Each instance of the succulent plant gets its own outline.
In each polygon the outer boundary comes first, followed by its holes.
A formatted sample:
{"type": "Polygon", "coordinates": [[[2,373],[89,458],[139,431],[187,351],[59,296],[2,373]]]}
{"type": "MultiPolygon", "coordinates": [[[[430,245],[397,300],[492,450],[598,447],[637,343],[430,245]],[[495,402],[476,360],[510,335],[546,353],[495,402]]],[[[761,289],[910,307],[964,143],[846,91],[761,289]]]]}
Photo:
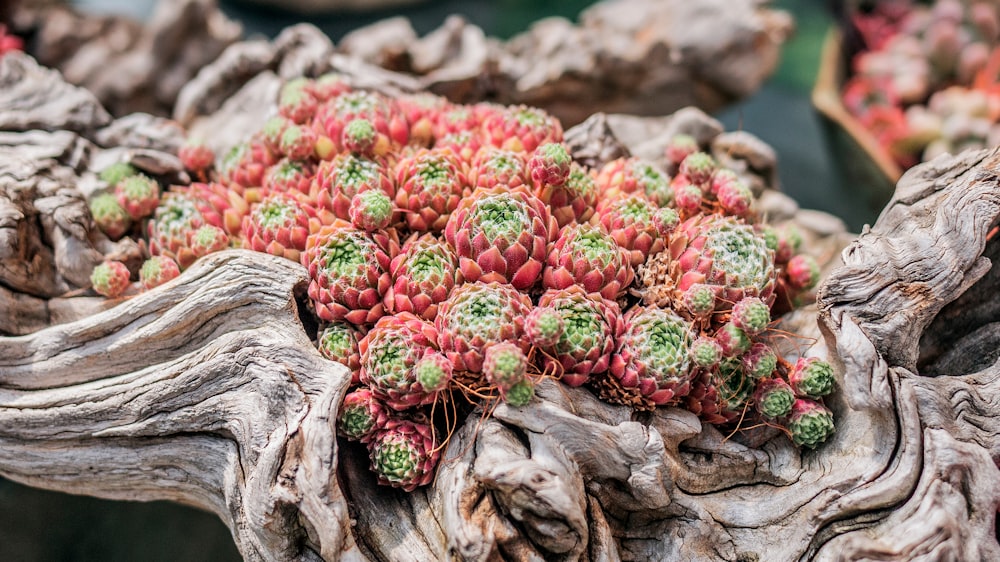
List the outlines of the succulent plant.
{"type": "Polygon", "coordinates": [[[678,311],[685,312],[692,318],[707,318],[715,312],[720,292],[719,288],[714,286],[701,283],[695,283],[690,286],[680,295],[678,311]]]}
{"type": "Polygon", "coordinates": [[[180,275],[180,269],[176,262],[172,259],[166,256],[153,256],[144,262],[140,270],[140,283],[146,289],[151,289],[175,278],[180,275]]]}
{"type": "Polygon", "coordinates": [[[380,137],[371,122],[366,119],[360,118],[349,122],[342,132],[341,144],[346,151],[369,157],[379,154],[384,154],[388,149],[388,139],[383,136],[383,147],[376,147],[379,143],[380,137]]]}
{"type": "Polygon", "coordinates": [[[230,244],[229,238],[223,229],[212,225],[205,225],[197,229],[192,235],[188,245],[195,256],[200,257],[229,248],[230,244]]]}
{"type": "Polygon", "coordinates": [[[747,375],[756,380],[764,379],[772,375],[776,368],[778,360],[777,355],[769,345],[761,342],[751,344],[750,348],[741,358],[743,365],[744,371],[747,375]]]}
{"type": "Polygon", "coordinates": [[[338,144],[341,149],[344,130],[355,119],[366,119],[379,135],[383,135],[394,146],[406,145],[409,138],[409,126],[404,115],[394,101],[378,93],[370,91],[348,91],[319,105],[312,122],[314,129],[338,144]]]}
{"type": "Polygon", "coordinates": [[[305,84],[308,90],[319,102],[324,102],[348,92],[352,89],[346,76],[336,72],[330,72],[322,75],[315,80],[305,84]]]}
{"type": "Polygon", "coordinates": [[[459,266],[465,280],[509,283],[519,290],[531,287],[540,278],[546,256],[547,245],[555,235],[556,225],[544,204],[526,189],[509,189],[500,186],[490,189],[480,189],[464,200],[451,215],[446,225],[444,233],[446,240],[454,248],[459,259],[459,266]]]}
{"type": "Polygon", "coordinates": [[[551,208],[551,213],[560,228],[575,223],[586,223],[594,214],[599,191],[592,175],[580,165],[572,161],[567,179],[560,185],[545,184],[539,186],[536,190],[536,196],[551,208]]]}
{"type": "Polygon", "coordinates": [[[691,324],[669,309],[635,306],[624,317],[625,331],[621,337],[618,350],[612,357],[610,371],[624,386],[635,388],[657,405],[675,403],[690,392],[693,373],[691,366],[690,350],[693,338],[691,324]]]}
{"type": "Polygon", "coordinates": [[[742,330],[752,337],[764,331],[769,325],[771,318],[771,313],[770,308],[764,301],[757,297],[745,297],[734,305],[732,311],[732,321],[734,325],[742,330]]]}
{"type": "Polygon", "coordinates": [[[625,194],[638,193],[644,195],[658,207],[664,207],[670,205],[673,201],[674,196],[669,177],[650,162],[635,157],[629,158],[624,157],[610,161],[602,167],[597,176],[596,181],[603,198],[613,198],[625,194]]]}
{"type": "Polygon", "coordinates": [[[152,215],[158,205],[160,196],[159,186],[156,181],[142,174],[135,174],[119,181],[114,191],[119,203],[126,211],[133,220],[139,220],[152,215]]]}
{"type": "Polygon", "coordinates": [[[687,177],[693,185],[705,185],[706,188],[717,168],[716,162],[709,154],[700,151],[689,154],[679,165],[679,173],[687,177]]]}
{"type": "Polygon", "coordinates": [[[533,346],[541,348],[553,348],[558,342],[565,328],[565,323],[560,313],[550,306],[540,307],[535,308],[529,313],[525,323],[525,333],[533,346]]]}
{"type": "Polygon", "coordinates": [[[564,329],[553,346],[545,349],[547,353],[545,360],[546,365],[558,364],[558,372],[562,373],[561,381],[570,386],[579,386],[587,382],[591,376],[605,372],[624,328],[618,303],[594,293],[588,293],[578,285],[562,289],[549,289],[539,299],[539,308],[552,307],[563,320],[564,329]]]}
{"type": "Polygon", "coordinates": [[[420,486],[428,484],[433,480],[436,466],[440,455],[434,437],[433,430],[428,424],[406,420],[389,419],[384,428],[376,432],[368,444],[372,470],[378,476],[379,483],[403,489],[408,492],[420,486]]]}
{"type": "Polygon", "coordinates": [[[272,152],[263,142],[251,141],[234,146],[223,158],[217,166],[223,183],[234,183],[243,187],[261,187],[264,174],[267,168],[274,164],[276,160],[275,156],[272,152]]]}
{"type": "Polygon", "coordinates": [[[488,382],[496,386],[502,393],[506,393],[515,385],[523,381],[527,375],[528,360],[525,354],[519,346],[509,341],[492,344],[486,348],[482,372],[488,382]]]}
{"type": "Polygon", "coordinates": [[[139,170],[130,164],[123,162],[118,162],[103,169],[99,174],[99,178],[113,188],[120,182],[125,179],[139,173],[139,170]]]}
{"type": "Polygon", "coordinates": [[[318,138],[315,132],[311,129],[305,126],[300,126],[293,124],[288,124],[282,131],[278,141],[277,148],[278,152],[285,155],[288,159],[295,161],[304,161],[310,158],[316,153],[318,138]]]}
{"type": "Polygon", "coordinates": [[[790,386],[780,378],[760,380],[757,384],[753,399],[758,412],[767,419],[774,419],[783,417],[789,414],[795,401],[795,396],[790,386]]]}
{"type": "Polygon", "coordinates": [[[482,130],[487,143],[500,148],[521,152],[532,152],[541,144],[552,142],[558,143],[562,141],[563,133],[561,125],[558,120],[550,116],[542,110],[522,105],[488,113],[482,124],[482,130]]]}
{"type": "Polygon", "coordinates": [[[675,208],[686,218],[692,217],[702,212],[703,204],[706,202],[704,190],[698,185],[690,183],[685,176],[679,176],[675,177],[671,184],[671,188],[673,192],[673,200],[675,208]]]}
{"type": "Polygon", "coordinates": [[[481,149],[481,136],[474,131],[459,131],[438,138],[432,147],[436,150],[449,150],[455,154],[463,163],[470,164],[481,149]]]}
{"type": "Polygon", "coordinates": [[[361,359],[359,347],[359,342],[363,337],[362,332],[352,325],[345,322],[333,322],[325,327],[319,334],[317,338],[317,347],[321,355],[327,359],[341,363],[352,372],[352,385],[360,383],[360,375],[361,359]]]}
{"type": "Polygon", "coordinates": [[[815,259],[811,256],[804,254],[800,254],[792,257],[788,262],[785,269],[789,284],[793,288],[800,291],[808,290],[814,287],[818,282],[820,275],[820,269],[815,259]]]}
{"type": "Polygon", "coordinates": [[[718,365],[723,357],[723,350],[721,345],[715,339],[705,336],[701,336],[691,344],[690,352],[693,363],[697,366],[703,369],[710,369],[718,365]]]}
{"type": "Polygon", "coordinates": [[[306,123],[311,119],[318,106],[318,102],[308,87],[310,81],[305,78],[296,78],[284,84],[279,94],[278,110],[281,115],[296,123],[306,123]]]}
{"type": "Polygon", "coordinates": [[[542,277],[544,287],[548,289],[563,289],[575,285],[581,285],[587,292],[598,293],[607,299],[615,299],[631,285],[634,277],[634,270],[631,265],[631,255],[629,251],[619,246],[617,242],[600,227],[586,224],[580,225],[571,224],[563,228],[554,242],[549,248],[542,277]]]}
{"type": "Polygon", "coordinates": [[[359,388],[347,394],[344,398],[338,414],[337,426],[338,432],[350,440],[365,443],[369,442],[376,432],[384,428],[389,420],[386,406],[380,401],[375,396],[369,389],[359,388]]]}
{"type": "Polygon", "coordinates": [[[426,92],[411,94],[405,94],[397,97],[396,101],[405,118],[409,128],[410,142],[419,146],[426,147],[433,143],[435,136],[435,127],[438,116],[443,112],[447,110],[453,106],[446,98],[426,92]]]}
{"type": "Polygon", "coordinates": [[[415,367],[428,351],[436,351],[437,332],[433,325],[407,312],[403,312],[390,316],[383,316],[358,344],[361,357],[360,381],[369,388],[392,409],[400,411],[433,402],[436,394],[424,388],[418,381],[415,367]]]}
{"type": "Polygon", "coordinates": [[[724,182],[719,184],[715,193],[716,198],[723,211],[730,215],[739,216],[746,216],[751,210],[754,198],[751,190],[740,180],[724,182]]]}
{"type": "Polygon", "coordinates": [[[427,350],[424,355],[414,366],[414,375],[415,379],[427,393],[434,393],[442,391],[446,389],[452,378],[453,372],[453,364],[445,355],[439,352],[427,350]]]}
{"type": "Polygon", "coordinates": [[[453,133],[464,132],[472,132],[479,133],[480,125],[480,115],[471,106],[451,104],[437,112],[434,121],[434,138],[441,138],[453,133]]]}
{"type": "Polygon", "coordinates": [[[721,347],[724,357],[735,357],[744,353],[750,349],[751,343],[750,336],[732,322],[727,322],[717,331],[714,337],[721,347]]]}
{"type": "Polygon", "coordinates": [[[305,250],[307,238],[318,225],[310,225],[310,213],[306,206],[290,195],[278,193],[266,198],[244,218],[242,230],[247,246],[253,250],[287,258],[296,262],[300,261],[301,252],[305,250]]]}
{"type": "Polygon", "coordinates": [[[699,151],[700,149],[698,142],[694,137],[688,134],[676,134],[669,140],[665,150],[665,155],[668,161],[675,166],[679,166],[689,155],[699,151]]]}
{"type": "Polygon", "coordinates": [[[108,298],[115,298],[121,295],[128,287],[130,283],[130,273],[126,265],[119,261],[107,260],[94,267],[90,277],[90,281],[95,292],[108,298]]]}
{"type": "Polygon", "coordinates": [[[354,195],[349,210],[349,214],[352,224],[362,230],[369,231],[385,229],[394,222],[395,212],[392,199],[384,192],[380,190],[367,190],[354,195]]]}
{"type": "Polygon", "coordinates": [[[120,204],[116,196],[109,193],[96,195],[89,203],[89,208],[95,224],[110,240],[116,240],[122,237],[131,227],[132,219],[126,211],[120,204]]]}
{"type": "Polygon", "coordinates": [[[534,185],[538,188],[548,185],[557,186],[563,185],[569,176],[572,159],[566,146],[562,143],[552,142],[538,146],[533,152],[528,162],[528,171],[534,185]]]}
{"type": "Polygon", "coordinates": [[[506,341],[514,342],[526,353],[530,345],[524,331],[525,320],[533,305],[527,294],[518,291],[508,284],[476,282],[457,286],[446,301],[440,304],[435,322],[439,335],[440,349],[452,360],[456,370],[482,372],[485,351],[491,345],[506,341]]]}
{"type": "Polygon", "coordinates": [[[654,220],[658,208],[643,195],[635,193],[603,200],[597,205],[597,213],[590,222],[597,224],[601,224],[618,244],[630,252],[630,261],[633,267],[643,264],[648,258],[660,252],[665,246],[665,240],[661,235],[654,220]]]}
{"type": "Polygon", "coordinates": [[[368,190],[381,190],[391,198],[396,194],[395,186],[385,166],[382,162],[350,154],[342,154],[319,165],[310,188],[310,200],[314,201],[317,207],[326,211],[334,218],[350,221],[350,205],[355,195],[368,190]]]}
{"type": "Polygon", "coordinates": [[[426,233],[420,236],[412,238],[405,243],[400,253],[391,261],[390,270],[393,282],[385,296],[385,305],[389,311],[408,311],[428,320],[434,320],[438,312],[438,305],[447,299],[455,285],[462,282],[463,278],[458,268],[458,259],[451,247],[431,233],[426,233]]]}
{"type": "Polygon", "coordinates": [[[674,302],[682,299],[685,292],[695,284],[706,284],[718,288],[719,294],[716,300],[716,311],[724,311],[745,297],[756,297],[767,303],[773,302],[776,272],[773,259],[773,251],[769,249],[763,237],[757,235],[753,227],[734,217],[715,215],[696,215],[679,226],[671,238],[669,250],[650,259],[639,271],[640,283],[645,290],[643,298],[646,303],[669,307],[674,302]]]}
{"type": "Polygon", "coordinates": [[[412,156],[401,160],[396,167],[397,188],[395,199],[396,204],[405,214],[406,221],[409,228],[416,231],[439,231],[443,229],[449,218],[467,192],[467,180],[462,170],[461,164],[453,153],[446,149],[419,150],[412,156]]]}
{"type": "Polygon", "coordinates": [[[318,316],[327,321],[345,320],[356,325],[373,324],[384,314],[382,299],[392,282],[389,273],[390,253],[362,231],[355,229],[342,221],[321,228],[307,238],[305,250],[301,256],[301,262],[309,269],[310,281],[308,292],[318,316]]]}
{"type": "Polygon", "coordinates": [[[213,166],[216,158],[214,151],[202,141],[195,139],[188,139],[178,150],[178,157],[186,170],[203,173],[213,166]]]}
{"type": "Polygon", "coordinates": [[[835,378],[831,364],[817,358],[799,358],[788,375],[789,383],[798,396],[813,398],[819,398],[832,392],[835,385],[835,378]]]}
{"type": "Polygon", "coordinates": [[[502,185],[512,188],[530,184],[530,178],[523,153],[491,147],[487,147],[479,150],[475,156],[470,167],[469,182],[472,188],[490,188],[502,185]]]}
{"type": "Polygon", "coordinates": [[[262,180],[265,192],[269,194],[290,192],[308,194],[315,174],[308,163],[302,161],[285,158],[267,169],[262,180]]]}
{"type": "Polygon", "coordinates": [[[245,190],[236,185],[228,186],[218,183],[204,183],[196,182],[191,184],[185,189],[179,189],[175,188],[174,193],[180,192],[191,199],[205,224],[209,224],[220,227],[232,238],[239,238],[242,234],[242,226],[243,218],[248,214],[251,203],[258,203],[259,192],[255,190],[245,190]]]}
{"type": "Polygon", "coordinates": [[[183,271],[198,258],[189,247],[190,234],[205,224],[204,216],[198,209],[198,202],[187,192],[167,192],[156,210],[153,218],[148,224],[148,236],[151,255],[162,255],[173,258],[183,271]]]}
{"type": "Polygon", "coordinates": [[[718,410],[731,419],[741,419],[747,417],[749,407],[755,388],[756,381],[745,372],[742,361],[738,358],[724,358],[718,366],[713,378],[713,383],[717,390],[718,410]]]}
{"type": "Polygon", "coordinates": [[[534,382],[530,379],[527,378],[515,384],[505,391],[501,391],[501,395],[506,404],[513,407],[522,407],[528,404],[534,396],[534,382]]]}
{"type": "Polygon", "coordinates": [[[829,409],[815,401],[807,399],[797,399],[792,406],[791,412],[786,420],[786,424],[791,434],[792,440],[796,445],[814,449],[829,438],[835,431],[833,416],[829,409]]]}

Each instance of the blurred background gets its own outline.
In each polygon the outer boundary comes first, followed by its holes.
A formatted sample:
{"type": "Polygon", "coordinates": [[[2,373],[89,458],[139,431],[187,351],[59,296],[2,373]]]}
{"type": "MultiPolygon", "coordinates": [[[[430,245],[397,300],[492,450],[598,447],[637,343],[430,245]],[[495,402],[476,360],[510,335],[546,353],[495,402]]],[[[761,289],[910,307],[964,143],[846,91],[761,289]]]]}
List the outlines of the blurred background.
{"type": "MultiPolygon", "coordinates": [[[[113,502],[36,490],[0,479],[0,560],[23,561],[219,561],[240,560],[227,528],[211,514],[163,502],[143,503],[113,502]]],[[[728,130],[746,130],[756,135],[776,149],[782,188],[803,207],[826,211],[843,219],[851,230],[858,233],[864,224],[874,222],[883,200],[872,196],[844,173],[845,164],[836,162],[830,132],[809,102],[824,38],[834,21],[824,2],[817,0],[774,0],[769,5],[788,11],[796,20],[796,32],[786,43],[778,70],[754,96],[715,113],[728,130]]],[[[315,18],[230,0],[219,1],[226,15],[242,23],[248,34],[276,35],[283,27],[306,20],[316,24],[336,42],[347,32],[390,16],[406,15],[421,36],[438,27],[449,14],[460,14],[495,37],[510,38],[540,18],[556,15],[574,19],[592,0],[427,0],[378,11],[330,14],[315,18]]],[[[127,15],[143,21],[153,12],[155,0],[76,0],[69,3],[85,13],[127,15]]]]}

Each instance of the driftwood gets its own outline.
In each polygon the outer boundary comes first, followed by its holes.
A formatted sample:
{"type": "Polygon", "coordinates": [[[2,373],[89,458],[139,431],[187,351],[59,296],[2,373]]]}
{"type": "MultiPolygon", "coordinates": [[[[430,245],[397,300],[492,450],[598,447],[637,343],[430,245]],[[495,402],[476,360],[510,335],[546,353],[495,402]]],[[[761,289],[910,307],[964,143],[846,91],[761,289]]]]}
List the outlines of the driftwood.
{"type": "MultiPolygon", "coordinates": [[[[365,65],[407,74],[411,90],[430,90],[462,103],[488,99],[507,104],[523,103],[548,110],[569,125],[579,123],[595,111],[664,116],[690,104],[710,111],[754,93],[777,66],[780,49],[794,26],[789,15],[758,0],[608,0],[583,11],[577,25],[563,18],[546,18],[507,42],[488,37],[483,30],[454,15],[436,30],[420,38],[405,17],[390,18],[347,34],[336,48],[337,56],[365,65]]],[[[61,8],[27,6],[14,17],[13,32],[33,38],[26,47],[45,65],[60,69],[71,83],[88,87],[115,116],[137,111],[173,116],[186,125],[195,116],[212,114],[236,91],[260,72],[273,71],[284,77],[341,69],[342,60],[329,60],[335,46],[313,26],[295,26],[270,42],[260,39],[237,42],[243,30],[220,11],[213,0],[163,1],[146,26],[118,17],[86,16],[61,8]],[[309,69],[287,63],[290,51],[301,51],[301,39],[313,47],[309,69]]]]}
{"type": "MultiPolygon", "coordinates": [[[[0,280],[5,331],[24,335],[0,338],[0,475],[34,486],[115,499],[168,499],[209,510],[229,526],[240,552],[249,560],[351,560],[503,559],[590,560],[990,560],[1000,558],[995,522],[1000,500],[1000,448],[995,437],[997,376],[993,257],[999,252],[993,233],[1000,217],[1000,150],[943,157],[908,172],[879,221],[842,254],[843,265],[829,273],[819,292],[819,305],[784,316],[781,327],[818,340],[799,342],[800,351],[832,359],[837,364],[839,389],[830,402],[839,422],[835,437],[816,451],[800,451],[775,429],[759,428],[730,436],[703,424],[690,412],[666,407],[647,414],[601,402],[588,391],[546,382],[538,387],[538,399],[523,408],[498,407],[487,420],[474,411],[448,443],[434,484],[410,494],[376,486],[362,449],[336,439],[334,419],[350,378],[345,368],[322,359],[311,343],[317,329],[304,303],[305,269],[289,261],[239,250],[209,255],[168,285],[130,298],[76,307],[77,298],[63,299],[75,315],[53,315],[49,296],[79,285],[80,266],[66,266],[58,248],[91,239],[80,204],[86,189],[100,189],[93,171],[116,140],[136,144],[124,152],[169,175],[169,135],[150,117],[131,117],[155,130],[145,135],[99,116],[89,125],[71,120],[77,105],[62,106],[46,100],[46,130],[4,132],[0,162],[3,259],[0,280]],[[32,283],[18,283],[19,256],[37,256],[37,277],[50,292],[36,295],[32,283]]],[[[577,155],[595,164],[620,153],[656,154],[658,133],[681,130],[704,137],[762,186],[761,208],[774,221],[794,220],[831,268],[846,236],[839,221],[803,210],[769,188],[774,160],[754,138],[724,133],[710,118],[690,110],[659,121],[601,114],[566,134],[577,155]]],[[[60,87],[25,56],[8,54],[0,65],[0,83],[17,71],[45,89],[60,87]]]]}

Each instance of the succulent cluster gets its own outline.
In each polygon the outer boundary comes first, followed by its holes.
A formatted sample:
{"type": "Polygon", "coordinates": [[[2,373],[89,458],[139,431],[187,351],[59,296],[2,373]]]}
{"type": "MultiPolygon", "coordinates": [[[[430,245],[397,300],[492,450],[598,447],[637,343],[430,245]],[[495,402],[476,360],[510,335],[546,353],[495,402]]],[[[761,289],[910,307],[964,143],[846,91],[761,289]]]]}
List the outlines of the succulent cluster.
{"type": "Polygon", "coordinates": [[[852,62],[853,76],[844,84],[843,103],[901,166],[908,167],[942,153],[991,146],[1000,142],[1000,6],[989,0],[936,0],[929,5],[908,0],[874,3],[870,11],[857,13],[852,19],[865,45],[852,62]]]}
{"type": "MultiPolygon", "coordinates": [[[[800,237],[792,230],[777,230],[758,222],[750,189],[730,170],[721,169],[693,138],[679,134],[666,150],[665,164],[621,157],[594,171],[572,160],[559,122],[539,109],[484,104],[462,106],[425,94],[395,98],[350,88],[340,76],[288,82],[280,94],[278,113],[257,134],[211,165],[202,146],[192,142],[181,158],[199,182],[166,191],[153,211],[139,186],[122,188],[121,213],[100,210],[108,221],[143,221],[146,233],[153,258],[142,270],[143,284],[153,287],[207,253],[226,247],[244,247],[297,261],[308,269],[310,306],[322,324],[316,343],[321,353],[352,370],[352,387],[340,411],[340,433],[368,447],[372,468],[382,483],[410,490],[431,481],[446,431],[440,413],[455,410],[457,399],[504,401],[510,407],[529,407],[541,378],[554,377],[571,386],[589,386],[609,400],[648,407],[671,405],[690,408],[710,423],[731,424],[753,417],[786,427],[795,443],[813,448],[833,432],[832,418],[819,399],[833,389],[830,366],[810,359],[791,365],[772,349],[772,312],[808,293],[819,277],[815,261],[799,253],[800,237]]],[[[107,182],[131,186],[134,170],[126,170],[107,182]]]]}

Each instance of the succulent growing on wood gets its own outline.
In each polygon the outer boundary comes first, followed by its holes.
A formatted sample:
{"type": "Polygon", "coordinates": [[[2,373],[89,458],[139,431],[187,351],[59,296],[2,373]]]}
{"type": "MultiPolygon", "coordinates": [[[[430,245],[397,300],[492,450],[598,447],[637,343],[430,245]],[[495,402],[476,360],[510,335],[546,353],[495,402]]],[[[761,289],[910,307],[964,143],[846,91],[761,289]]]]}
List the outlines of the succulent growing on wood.
{"type": "Polygon", "coordinates": [[[592,222],[603,226],[620,246],[630,251],[630,263],[635,267],[644,263],[648,257],[658,254],[665,246],[665,241],[659,230],[655,218],[658,208],[643,195],[637,193],[633,193],[602,201],[597,205],[597,214],[593,217],[592,222]]]}
{"type": "Polygon", "coordinates": [[[631,264],[629,251],[619,246],[617,242],[600,227],[586,224],[572,224],[563,228],[554,242],[549,248],[542,279],[544,287],[548,289],[564,289],[574,285],[581,285],[587,292],[598,293],[608,299],[615,299],[631,285],[634,277],[634,271],[631,264]]]}
{"type": "Polygon", "coordinates": [[[589,293],[577,284],[564,289],[549,289],[539,299],[539,308],[552,308],[560,317],[563,324],[563,331],[553,345],[547,349],[546,364],[552,364],[562,376],[561,381],[570,386],[579,386],[587,382],[592,375],[603,373],[607,370],[613,352],[624,327],[619,306],[615,301],[601,297],[599,293],[589,293]]]}
{"type": "Polygon", "coordinates": [[[123,179],[116,184],[115,194],[119,202],[133,220],[140,220],[153,214],[159,202],[160,194],[159,186],[156,181],[142,174],[136,174],[123,179]]]}
{"type": "Polygon", "coordinates": [[[375,433],[384,428],[388,420],[387,408],[368,388],[358,388],[345,396],[338,412],[337,428],[340,433],[350,440],[366,443],[371,440],[375,433]]]}
{"type": "Polygon", "coordinates": [[[407,312],[402,312],[389,316],[383,316],[359,343],[361,362],[360,380],[391,408],[400,411],[433,402],[436,393],[425,388],[418,380],[415,368],[428,351],[436,351],[437,332],[433,325],[407,312]]]}
{"type": "Polygon", "coordinates": [[[396,167],[396,177],[397,189],[395,199],[396,205],[404,212],[408,227],[415,231],[439,231],[443,229],[451,214],[457,207],[467,193],[467,181],[461,165],[454,153],[446,149],[421,150],[412,156],[401,160],[396,167]]]}
{"type": "Polygon", "coordinates": [[[384,314],[382,299],[392,282],[388,272],[390,257],[388,252],[362,231],[355,229],[344,223],[336,223],[324,227],[307,238],[305,250],[300,258],[309,271],[310,277],[308,292],[319,318],[329,321],[345,320],[356,325],[373,324],[384,314]]]}
{"type": "Polygon", "coordinates": [[[204,225],[193,233],[188,245],[195,256],[200,257],[226,249],[230,246],[230,239],[223,229],[213,225],[204,225]]]}
{"type": "Polygon", "coordinates": [[[778,378],[762,380],[758,383],[754,395],[754,402],[759,413],[766,418],[775,419],[783,417],[789,414],[796,399],[793,390],[784,380],[778,378]]]}
{"type": "Polygon", "coordinates": [[[319,334],[317,340],[317,347],[320,353],[326,358],[340,363],[346,366],[352,373],[352,384],[360,383],[360,375],[361,359],[359,347],[359,342],[363,337],[362,332],[354,326],[345,322],[333,322],[325,327],[319,334]]]}
{"type": "Polygon", "coordinates": [[[120,296],[129,286],[130,273],[126,265],[119,261],[107,260],[94,267],[90,277],[90,281],[95,292],[103,296],[110,298],[114,298],[120,296]]]}
{"type": "Polygon", "coordinates": [[[380,483],[409,491],[432,482],[440,453],[435,440],[433,430],[428,424],[406,420],[388,419],[384,428],[376,432],[368,444],[372,469],[378,477],[380,483]]]}
{"type": "Polygon", "coordinates": [[[539,186],[536,190],[536,195],[550,207],[551,213],[560,228],[575,223],[582,224],[590,220],[594,213],[599,191],[594,179],[590,173],[577,163],[572,162],[566,180],[560,185],[547,184],[539,186]]]}
{"type": "Polygon", "coordinates": [[[350,220],[350,205],[355,195],[368,190],[381,190],[391,198],[397,192],[385,166],[382,162],[350,154],[342,154],[320,164],[317,169],[312,181],[309,192],[311,200],[315,202],[317,208],[326,211],[334,217],[346,221],[350,220]]]}
{"type": "Polygon", "coordinates": [[[815,358],[799,358],[792,368],[788,376],[789,383],[798,396],[816,399],[831,393],[834,389],[835,381],[832,366],[828,362],[815,358]]]}
{"type": "Polygon", "coordinates": [[[310,223],[310,214],[306,207],[294,197],[279,193],[267,197],[243,219],[243,233],[247,246],[257,251],[285,257],[294,261],[298,261],[313,227],[310,223]]]}
{"type": "Polygon", "coordinates": [[[387,194],[380,190],[367,190],[354,195],[349,210],[349,214],[352,224],[362,230],[369,231],[385,229],[394,221],[395,213],[393,202],[387,194]]]}
{"type": "Polygon", "coordinates": [[[140,171],[130,164],[125,162],[119,162],[108,166],[101,170],[99,174],[99,178],[113,188],[121,181],[126,178],[138,174],[140,171]]]}
{"type": "Polygon", "coordinates": [[[184,168],[190,171],[204,173],[213,166],[216,158],[214,151],[200,140],[194,139],[188,139],[178,150],[178,156],[184,168]]]}
{"type": "Polygon", "coordinates": [[[720,291],[715,305],[718,311],[727,310],[745,297],[757,297],[767,304],[773,301],[776,271],[773,256],[763,237],[756,235],[754,228],[738,218],[719,215],[696,215],[680,225],[671,237],[669,250],[653,257],[639,271],[641,283],[646,290],[643,297],[646,303],[669,307],[675,299],[682,299],[685,291],[698,284],[714,286],[720,291]]]}
{"type": "Polygon", "coordinates": [[[526,319],[525,326],[525,332],[532,345],[541,348],[550,348],[555,346],[565,329],[565,323],[560,313],[550,306],[538,306],[531,311],[526,319]]]}
{"type": "Polygon", "coordinates": [[[89,203],[89,208],[95,224],[110,240],[118,240],[131,228],[132,220],[128,213],[121,205],[115,195],[108,193],[96,195],[89,203]]]}
{"type": "Polygon", "coordinates": [[[794,403],[785,423],[790,432],[793,442],[797,445],[813,449],[826,440],[835,430],[832,412],[820,403],[809,399],[798,399],[794,403]]]}
{"type": "Polygon", "coordinates": [[[611,373],[626,387],[634,387],[656,404],[675,403],[690,392],[692,375],[690,349],[693,341],[691,324],[669,309],[636,306],[632,308],[624,317],[624,330],[617,352],[611,358],[611,373]]]}
{"type": "Polygon", "coordinates": [[[170,280],[175,278],[180,275],[180,269],[176,262],[172,259],[166,256],[153,256],[144,262],[140,270],[140,284],[146,289],[150,289],[163,284],[170,280]]]}
{"type": "Polygon", "coordinates": [[[464,200],[450,216],[444,231],[445,237],[458,254],[460,269],[465,280],[509,283],[518,289],[526,289],[534,285],[541,275],[548,245],[555,233],[555,223],[544,204],[525,189],[511,189],[500,186],[490,189],[480,189],[464,200]]]}
{"type": "Polygon", "coordinates": [[[414,375],[415,379],[427,393],[435,393],[445,390],[451,381],[453,374],[453,364],[445,355],[439,352],[427,350],[414,367],[414,375]]]}
{"type": "Polygon", "coordinates": [[[438,313],[438,305],[448,297],[455,286],[464,280],[458,268],[458,259],[451,247],[431,233],[426,233],[420,236],[412,238],[405,243],[400,253],[392,261],[390,265],[392,284],[385,296],[386,307],[391,311],[407,311],[432,321],[438,313]]]}
{"type": "Polygon", "coordinates": [[[520,347],[512,342],[507,341],[494,344],[486,348],[482,371],[484,376],[489,383],[494,385],[505,395],[513,386],[523,381],[527,373],[528,359],[520,347]]]}
{"type": "Polygon", "coordinates": [[[484,355],[489,346],[506,341],[513,342],[526,352],[530,344],[524,332],[525,320],[533,305],[527,294],[518,291],[509,285],[493,282],[489,283],[475,282],[457,286],[446,301],[440,303],[435,323],[438,330],[440,348],[453,362],[456,370],[482,372],[484,355]]]}
{"type": "Polygon", "coordinates": [[[530,185],[530,177],[523,153],[491,147],[479,149],[470,166],[469,181],[472,188],[490,188],[500,185],[515,188],[524,185],[530,185]]]}
{"type": "Polygon", "coordinates": [[[485,137],[488,143],[504,149],[530,153],[543,143],[553,142],[557,143],[562,141],[563,133],[561,125],[558,120],[552,117],[542,110],[521,105],[490,112],[483,121],[482,128],[485,137]]]}

